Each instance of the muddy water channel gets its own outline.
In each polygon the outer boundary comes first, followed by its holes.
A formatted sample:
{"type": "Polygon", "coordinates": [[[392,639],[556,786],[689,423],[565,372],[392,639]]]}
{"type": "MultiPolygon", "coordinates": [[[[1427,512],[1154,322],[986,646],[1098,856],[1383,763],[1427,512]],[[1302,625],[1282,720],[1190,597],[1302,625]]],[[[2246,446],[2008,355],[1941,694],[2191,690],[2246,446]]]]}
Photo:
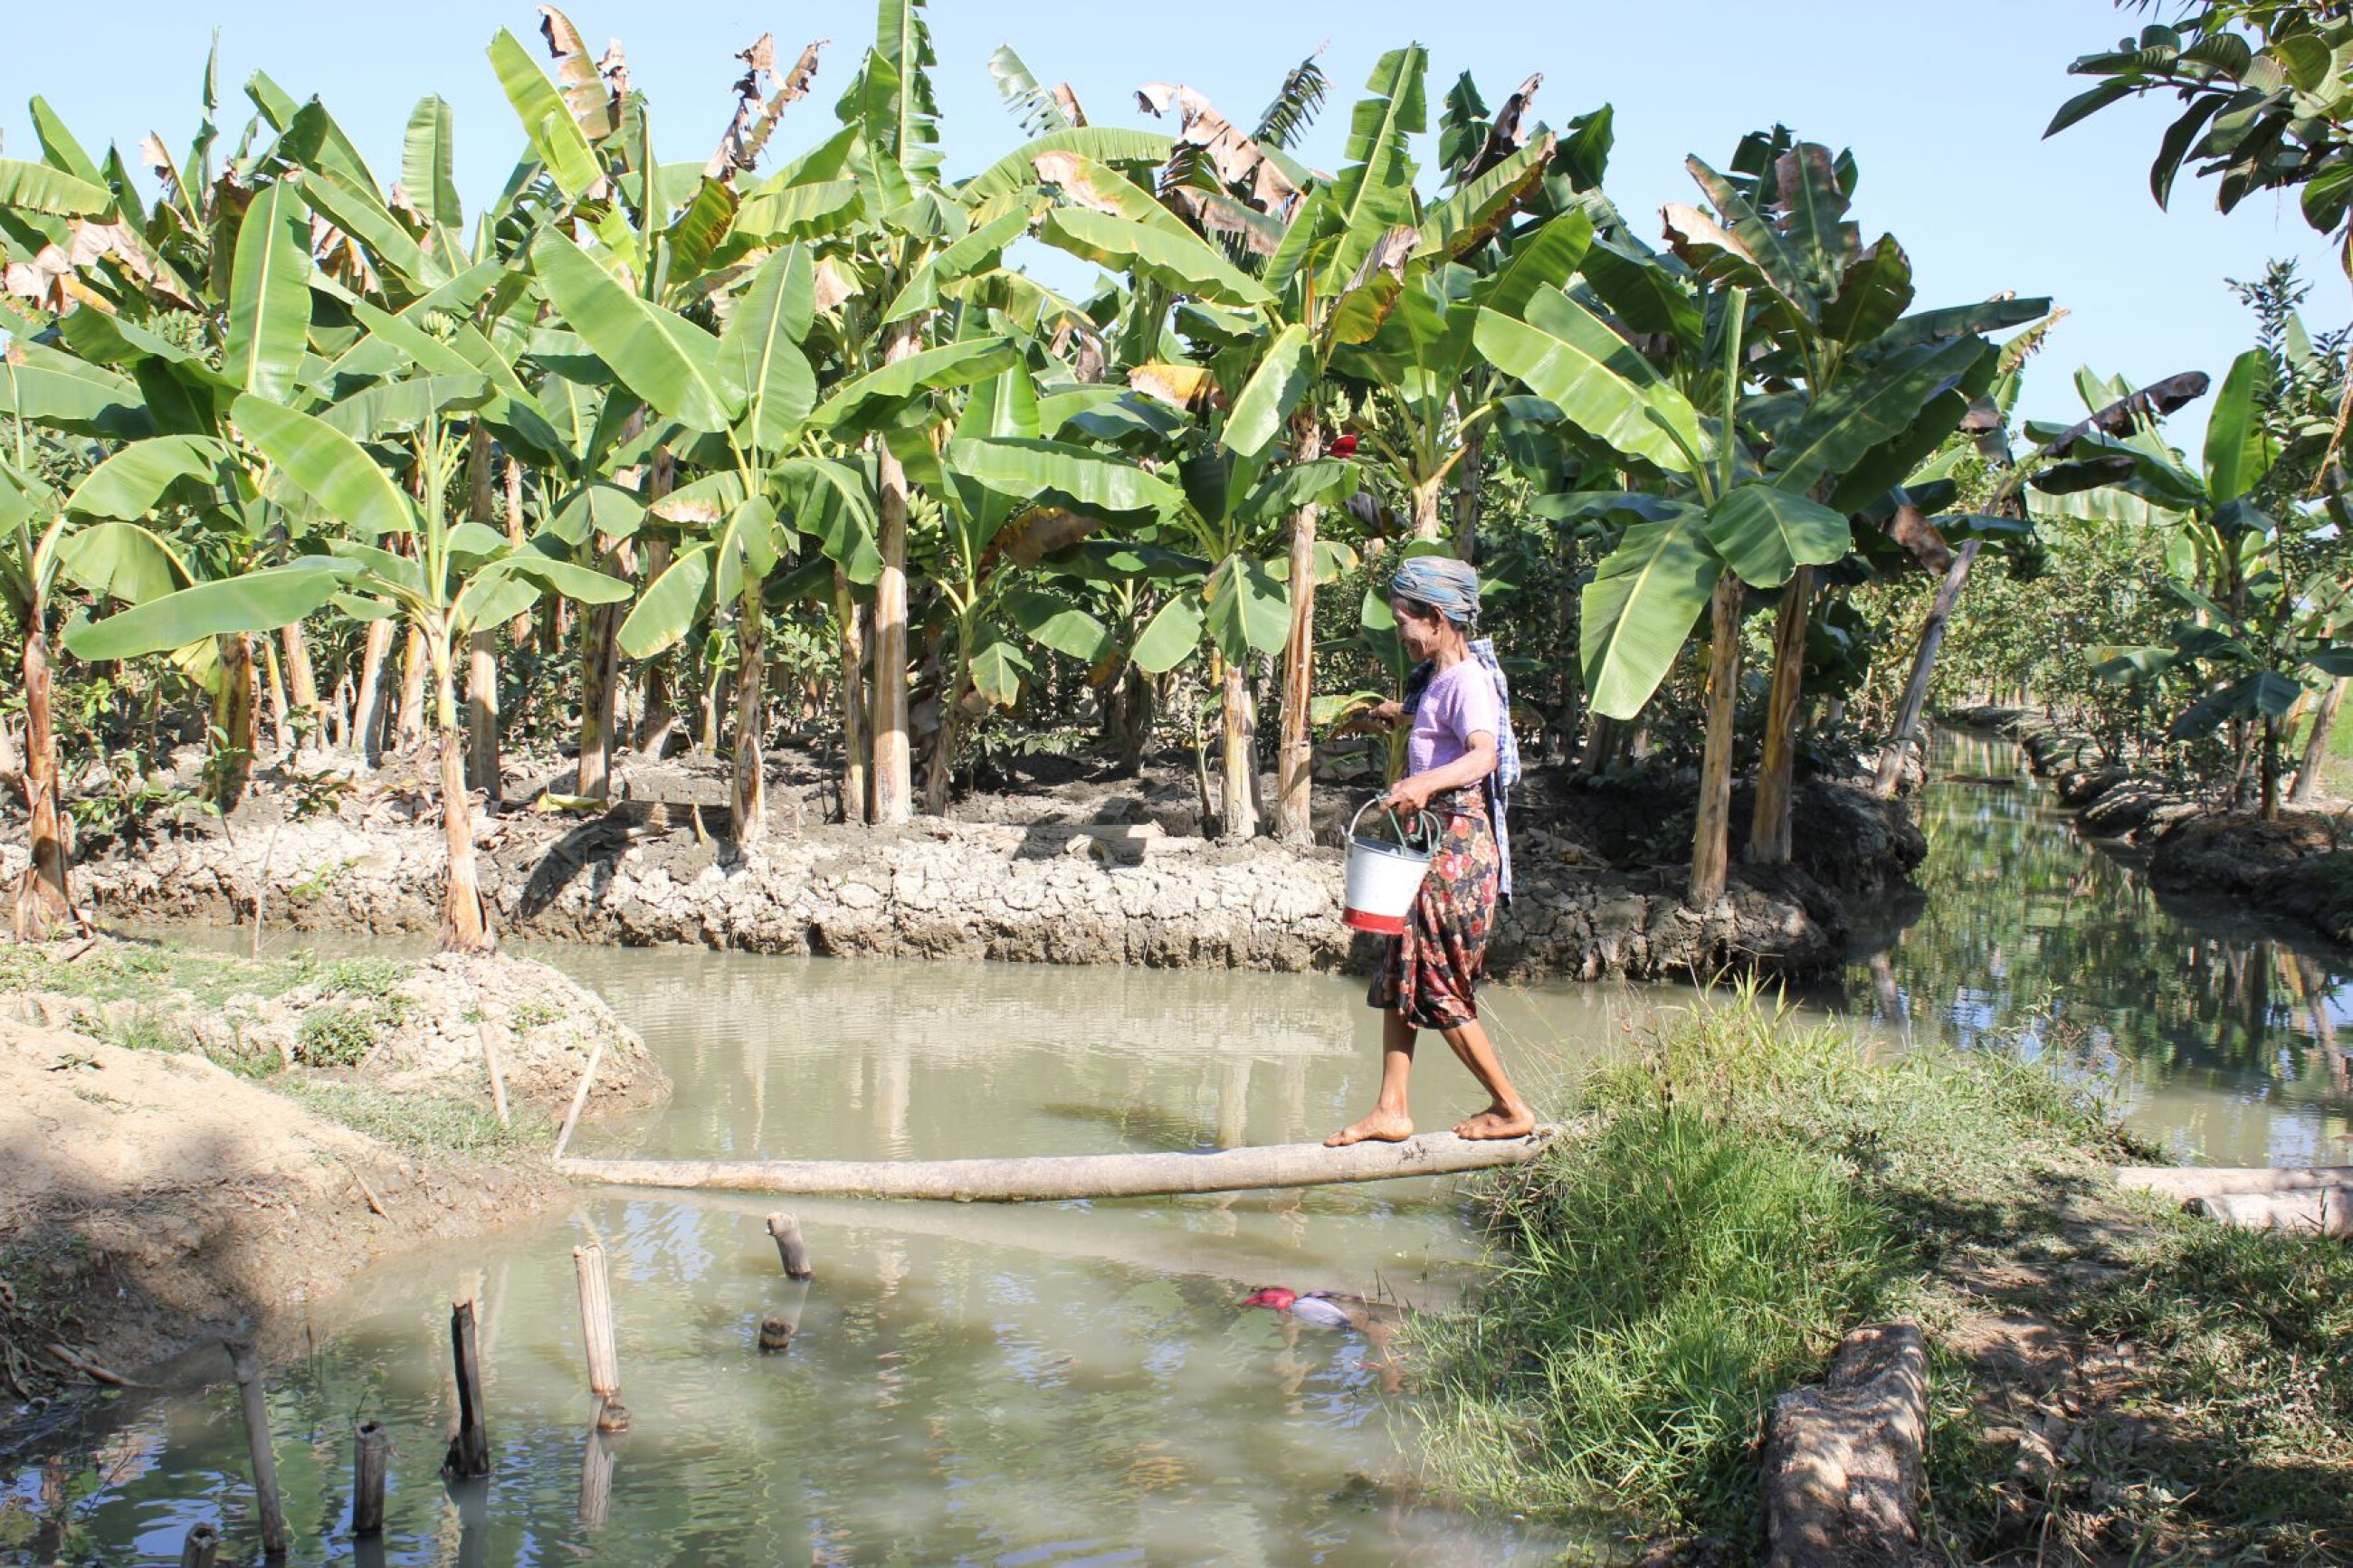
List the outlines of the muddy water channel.
{"type": "MultiPolygon", "coordinates": [[[[274,1375],[270,1412],[299,1563],[1494,1564],[1610,1558],[1605,1538],[1452,1512],[1417,1495],[1409,1396],[1386,1388],[1381,1352],[1356,1336],[1302,1330],[1235,1303],[1258,1284],[1355,1291],[1421,1305],[1457,1300],[1477,1249],[1453,1187],[1427,1181],[1264,1194],[1002,1209],[586,1192],[573,1214],[366,1272],[333,1300],[280,1321],[280,1342],[302,1352],[274,1375]],[[453,1288],[480,1298],[494,1477],[450,1487],[434,1474],[453,1415],[445,1326],[453,1288]],[[591,1436],[570,1249],[594,1239],[611,1255],[628,1433],[591,1436]],[[347,1536],[351,1421],[381,1419],[396,1436],[388,1527],[379,1552],[347,1536]],[[776,1205],[799,1214],[818,1277],[789,1287],[761,1221],[776,1205]],[[790,1351],[763,1356],[754,1342],[764,1313],[798,1320],[790,1351]]],[[[1198,1149],[1314,1137],[1358,1112],[1373,1090],[1377,1028],[1356,982],[1312,977],[803,961],[681,952],[578,949],[543,953],[604,993],[662,1058],[678,1092],[659,1112],[588,1129],[579,1152],[684,1156],[911,1157],[1198,1149]]],[[[2335,1032],[2353,1009],[2346,966],[2202,912],[2160,906],[2128,865],[2085,847],[2008,745],[1947,738],[1927,800],[1926,899],[1884,911],[1885,949],[1812,1004],[1854,1014],[1891,1036],[2051,1054],[2112,1084],[2136,1126],[2186,1157],[2230,1163],[2347,1159],[2353,1106],[2335,1032]]],[[[233,1545],[255,1540],[241,1429],[216,1351],[165,1372],[166,1392],[119,1394],[50,1458],[0,1473],[0,1562],[174,1563],[191,1523],[217,1519],[233,1545]]],[[[1496,992],[1489,1010],[1517,1071],[1541,1094],[1690,993],[1674,987],[1561,986],[1496,992]]],[[[1430,1123],[1473,1109],[1467,1081],[1442,1056],[1427,1063],[1417,1106],[1430,1123]]]]}
{"type": "Polygon", "coordinates": [[[2181,1162],[2232,1166],[2353,1163],[2353,959],[2302,929],[2270,924],[2242,906],[2151,890],[2133,852],[2087,846],[2052,792],[2030,775],[2019,747],[2003,741],[1950,732],[1940,737],[1920,814],[1930,848],[1914,895],[1885,921],[1903,928],[1885,952],[1851,972],[1846,1005],[1902,1037],[2048,1056],[2111,1087],[2128,1124],[2181,1162]]]}

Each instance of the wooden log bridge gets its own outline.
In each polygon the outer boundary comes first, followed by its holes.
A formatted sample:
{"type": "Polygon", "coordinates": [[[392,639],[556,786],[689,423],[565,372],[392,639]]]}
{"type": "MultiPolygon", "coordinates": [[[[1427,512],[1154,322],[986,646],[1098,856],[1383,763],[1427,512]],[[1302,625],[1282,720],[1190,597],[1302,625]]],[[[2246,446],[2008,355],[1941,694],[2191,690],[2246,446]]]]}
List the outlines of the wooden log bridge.
{"type": "Polygon", "coordinates": [[[2353,1166],[2272,1168],[2157,1167],[2121,1167],[2116,1173],[2119,1186],[2171,1198],[2221,1223],[2241,1228],[2303,1231],[2337,1237],[2353,1237],[2353,1166]]]}
{"type": "Polygon", "coordinates": [[[1452,1173],[1520,1163],[1534,1158],[1558,1129],[1546,1125],[1525,1138],[1467,1141],[1449,1131],[1419,1134],[1398,1142],[1364,1142],[1335,1150],[1314,1143],[1252,1146],[1217,1151],[897,1162],[746,1160],[736,1161],[563,1158],[559,1171],[579,1180],[621,1185],[838,1196],[994,1203],[1047,1202],[1294,1187],[1452,1173]]]}

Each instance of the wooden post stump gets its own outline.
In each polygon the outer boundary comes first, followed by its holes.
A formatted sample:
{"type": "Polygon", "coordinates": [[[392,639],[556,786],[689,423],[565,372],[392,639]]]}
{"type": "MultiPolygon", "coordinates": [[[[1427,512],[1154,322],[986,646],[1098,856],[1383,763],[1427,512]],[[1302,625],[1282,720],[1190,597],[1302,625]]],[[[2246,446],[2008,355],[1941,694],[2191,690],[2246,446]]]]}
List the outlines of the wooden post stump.
{"type": "Polygon", "coordinates": [[[390,1438],[380,1422],[366,1419],[356,1426],[352,1530],[354,1536],[363,1538],[381,1534],[384,1525],[390,1438]]]}
{"type": "Polygon", "coordinates": [[[230,1342],[227,1346],[237,1387],[254,1475],[265,1559],[282,1559],[290,1549],[290,1534],[285,1518],[275,1469],[274,1453],[268,1426],[265,1389],[253,1345],[245,1342],[230,1342]]]}
{"type": "Polygon", "coordinates": [[[1901,1321],[1856,1330],[1846,1336],[1823,1384],[1782,1393],[1772,1406],[1767,1430],[1762,1477],[1769,1549],[1767,1568],[1846,1568],[1863,1563],[1903,1565],[1919,1562],[1918,1512],[1926,1437],[1927,1354],[1925,1338],[1915,1323],[1901,1321]]]}
{"type": "Polygon", "coordinates": [[[780,1211],[767,1215],[766,1228],[776,1244],[783,1267],[787,1277],[796,1280],[807,1280],[814,1277],[807,1247],[796,1215],[780,1211]]]}
{"type": "Polygon", "coordinates": [[[216,1527],[209,1522],[201,1522],[192,1527],[185,1540],[180,1558],[180,1568],[215,1568],[220,1539],[216,1527]]]}
{"type": "Polygon", "coordinates": [[[480,1478],[490,1474],[490,1455],[486,1426],[481,1366],[473,1300],[466,1299],[453,1302],[451,1316],[452,1354],[459,1403],[459,1428],[450,1439],[444,1472],[456,1479],[480,1478]]]}
{"type": "Polygon", "coordinates": [[[600,1037],[593,1048],[563,1121],[554,1148],[553,1161],[560,1166],[567,1145],[588,1099],[605,1047],[604,1039],[600,1037]]]}
{"type": "Polygon", "coordinates": [[[629,1419],[627,1409],[618,1403],[619,1379],[610,1291],[605,1252],[600,1244],[575,1247],[575,1271],[590,1389],[598,1400],[597,1430],[607,1432],[627,1430],[629,1419]]]}

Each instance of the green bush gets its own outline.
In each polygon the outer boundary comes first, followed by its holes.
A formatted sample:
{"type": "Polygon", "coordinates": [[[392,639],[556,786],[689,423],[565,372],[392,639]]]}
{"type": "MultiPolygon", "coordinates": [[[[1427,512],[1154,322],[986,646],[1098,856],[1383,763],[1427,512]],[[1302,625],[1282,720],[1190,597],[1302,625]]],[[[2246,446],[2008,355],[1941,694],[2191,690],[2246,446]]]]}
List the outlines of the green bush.
{"type": "Polygon", "coordinates": [[[352,1067],[364,1059],[375,1045],[381,1020],[373,1009],[332,1006],[306,1015],[297,1033],[296,1057],[303,1065],[314,1067],[352,1067]]]}
{"type": "Polygon", "coordinates": [[[1746,991],[1662,1025],[1641,1054],[1597,1070],[1581,1095],[1585,1121],[1535,1162],[1495,1179],[1482,1193],[1493,1247],[1491,1271],[1470,1310],[1419,1325],[1430,1394],[1419,1407],[1429,1465],[1448,1490],[1520,1511],[1563,1517],[1606,1511],[1654,1534],[1760,1540],[1756,1447],[1774,1396],[1814,1377],[1848,1329],[1912,1305],[1940,1247],[2017,1232],[2050,1196],[2043,1180],[2055,1163],[2114,1147],[2105,1108],[2092,1096],[1999,1053],[1899,1055],[1880,1059],[1842,1026],[1804,1026],[1746,991]]]}

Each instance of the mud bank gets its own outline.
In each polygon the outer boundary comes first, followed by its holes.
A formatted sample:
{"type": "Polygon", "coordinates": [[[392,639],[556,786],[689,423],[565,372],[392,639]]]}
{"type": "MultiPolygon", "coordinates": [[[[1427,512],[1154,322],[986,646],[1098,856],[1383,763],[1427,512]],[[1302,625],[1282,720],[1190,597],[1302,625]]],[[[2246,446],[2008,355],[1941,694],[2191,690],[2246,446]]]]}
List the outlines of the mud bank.
{"type": "MultiPolygon", "coordinates": [[[[1139,802],[1039,792],[1012,822],[924,818],[895,831],[818,826],[777,832],[748,856],[725,837],[724,816],[690,802],[628,799],[587,818],[522,808],[475,817],[487,893],[501,931],[539,938],[637,944],[685,943],[755,952],[1362,973],[1377,952],[1339,925],[1342,851],[1333,846],[1223,845],[1174,833],[1139,802]]],[[[1502,978],[1704,975],[1732,968],[1803,974],[1837,963],[1846,947],[1848,895],[1873,892],[1916,865],[1925,845],[1903,809],[1843,784],[1807,784],[1796,810],[1797,864],[1769,870],[1737,868],[1725,899],[1707,911],[1683,904],[1683,843],[1672,780],[1538,792],[1514,817],[1519,896],[1499,935],[1491,967],[1502,978]]],[[[269,925],[320,931],[428,932],[438,928],[442,858],[439,830],[422,797],[353,795],[334,812],[299,817],[265,776],[233,823],[184,825],[78,867],[76,892],[89,909],[121,918],[250,921],[258,902],[269,925]]]]}
{"type": "Polygon", "coordinates": [[[11,1174],[0,1199],[0,1373],[14,1400],[41,1400],[64,1386],[133,1377],[141,1367],[206,1339],[247,1327],[258,1314],[330,1294],[356,1268],[377,1257],[430,1238],[480,1234],[570,1201],[570,1187],[542,1162],[418,1153],[339,1123],[194,1053],[128,1049],[77,1034],[0,1019],[0,1150],[11,1174]]]}
{"type": "Polygon", "coordinates": [[[1947,721],[1999,734],[2019,742],[2036,775],[2049,778],[2086,836],[2146,850],[2147,877],[2159,890],[2199,893],[2230,900],[2260,915],[2302,922],[2334,942],[2353,947],[2353,850],[2342,848],[2343,825],[2325,813],[2284,810],[2277,822],[2264,822],[2253,813],[2220,809],[2209,800],[2105,761],[2095,740],[2030,710],[1984,706],[1946,714],[1947,721]]]}
{"type": "Polygon", "coordinates": [[[24,1405],[6,1429],[22,1430],[60,1387],[124,1381],[157,1359],[329,1293],[369,1260],[430,1239],[482,1234],[569,1203],[571,1191],[545,1153],[591,1052],[601,1056],[592,1114],[659,1101],[670,1086],[640,1041],[596,997],[544,966],[515,959],[248,960],[102,939],[0,950],[0,1386],[24,1405]],[[500,1062],[509,1117],[492,1110],[484,1040],[500,1062]]]}

